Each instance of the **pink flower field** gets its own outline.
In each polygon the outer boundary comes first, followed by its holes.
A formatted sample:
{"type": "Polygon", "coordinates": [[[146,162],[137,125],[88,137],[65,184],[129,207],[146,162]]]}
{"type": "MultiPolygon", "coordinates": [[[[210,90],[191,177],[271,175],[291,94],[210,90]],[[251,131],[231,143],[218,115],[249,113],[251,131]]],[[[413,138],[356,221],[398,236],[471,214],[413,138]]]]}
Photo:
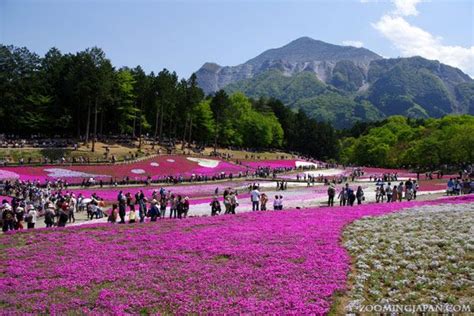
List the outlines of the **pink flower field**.
{"type": "Polygon", "coordinates": [[[3,314],[49,313],[54,314],[204,314],[325,314],[329,311],[335,291],[346,289],[346,277],[350,267],[350,258],[340,241],[342,230],[349,223],[364,216],[375,216],[393,212],[416,205],[443,203],[466,203],[474,200],[471,196],[426,202],[412,202],[373,204],[349,208],[324,208],[275,212],[258,212],[229,216],[192,218],[180,221],[165,220],[154,223],[127,225],[115,225],[101,224],[78,227],[46,229],[4,235],[0,238],[1,256],[0,304],[3,314]]]}
{"type": "MultiPolygon", "coordinates": [[[[241,192],[246,190],[242,189],[252,183],[251,182],[245,181],[226,181],[224,182],[218,182],[210,184],[201,183],[197,184],[176,185],[168,186],[162,186],[166,191],[170,191],[172,194],[186,196],[191,198],[202,197],[209,197],[213,196],[216,188],[218,188],[219,195],[221,195],[227,187],[236,188],[242,188],[241,192]]],[[[119,191],[126,193],[130,192],[133,195],[143,189],[144,195],[151,198],[153,191],[159,192],[161,186],[143,186],[145,187],[128,187],[106,188],[101,189],[99,188],[93,188],[83,189],[83,188],[64,190],[63,193],[69,192],[76,193],[76,197],[80,193],[89,198],[94,193],[95,193],[106,201],[116,201],[119,191]]]]}
{"type": "Polygon", "coordinates": [[[215,158],[210,159],[206,158],[198,158],[173,155],[171,156],[161,156],[140,161],[128,164],[106,165],[57,166],[59,165],[50,166],[28,167],[24,166],[16,167],[6,167],[0,168],[0,180],[4,179],[39,180],[43,181],[47,179],[53,180],[58,179],[65,179],[76,182],[80,181],[84,178],[95,177],[93,178],[107,180],[111,178],[121,179],[127,176],[131,179],[145,179],[148,175],[154,178],[168,176],[180,176],[189,177],[192,175],[211,176],[218,176],[221,172],[237,174],[240,172],[244,172],[249,168],[237,165],[215,158]]]}
{"type": "Polygon", "coordinates": [[[255,169],[259,167],[263,167],[266,168],[266,167],[274,169],[275,168],[293,168],[301,166],[315,165],[317,163],[313,163],[309,162],[299,159],[291,159],[287,160],[267,160],[247,161],[243,161],[242,164],[251,168],[255,169]]]}

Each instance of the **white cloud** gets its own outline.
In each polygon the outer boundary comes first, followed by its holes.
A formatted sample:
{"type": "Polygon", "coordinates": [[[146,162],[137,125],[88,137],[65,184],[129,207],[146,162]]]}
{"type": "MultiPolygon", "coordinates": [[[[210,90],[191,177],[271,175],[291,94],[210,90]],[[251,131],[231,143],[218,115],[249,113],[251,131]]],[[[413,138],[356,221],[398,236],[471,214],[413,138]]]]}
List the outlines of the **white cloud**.
{"type": "Polygon", "coordinates": [[[385,37],[399,50],[401,55],[405,57],[416,56],[421,56],[428,59],[437,60],[443,63],[459,68],[472,76],[474,75],[474,46],[467,47],[443,45],[441,37],[437,37],[430,33],[422,29],[407,22],[403,16],[418,15],[416,4],[420,2],[419,0],[393,0],[396,7],[395,11],[385,15],[377,22],[371,25],[385,37]]]}
{"type": "Polygon", "coordinates": [[[416,8],[416,5],[422,1],[420,0],[392,0],[396,8],[396,9],[393,13],[397,15],[406,16],[414,15],[415,17],[419,13],[416,8]]]}
{"type": "Polygon", "coordinates": [[[345,41],[343,41],[342,44],[346,46],[351,46],[359,48],[363,46],[363,42],[359,41],[347,40],[345,41]]]}

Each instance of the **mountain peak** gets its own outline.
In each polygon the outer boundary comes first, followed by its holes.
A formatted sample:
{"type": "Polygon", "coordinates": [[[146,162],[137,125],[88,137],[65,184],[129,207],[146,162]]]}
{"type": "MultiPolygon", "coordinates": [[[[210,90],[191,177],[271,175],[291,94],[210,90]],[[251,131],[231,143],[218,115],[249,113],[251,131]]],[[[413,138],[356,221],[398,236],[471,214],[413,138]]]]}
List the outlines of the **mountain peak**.
{"type": "Polygon", "coordinates": [[[347,62],[352,62],[354,67],[360,68],[362,72],[366,73],[371,61],[383,58],[368,49],[336,45],[328,43],[305,36],[296,39],[281,47],[267,50],[257,56],[238,66],[220,66],[213,63],[206,63],[196,73],[200,87],[207,93],[215,92],[229,84],[240,80],[254,77],[261,73],[271,69],[275,69],[279,70],[286,75],[291,76],[303,71],[310,71],[315,73],[320,80],[326,82],[336,64],[342,61],[347,62]]]}
{"type": "Polygon", "coordinates": [[[303,43],[319,42],[323,42],[322,41],[316,40],[312,38],[307,36],[303,36],[303,37],[298,38],[290,42],[288,45],[292,44],[303,43]]]}
{"type": "Polygon", "coordinates": [[[282,60],[288,62],[303,62],[326,61],[330,61],[335,62],[343,60],[351,60],[357,64],[360,63],[366,64],[375,59],[381,59],[382,57],[367,49],[336,45],[313,39],[309,37],[301,37],[281,47],[267,50],[258,56],[248,61],[247,63],[254,64],[260,64],[266,61],[277,60],[282,60]]]}

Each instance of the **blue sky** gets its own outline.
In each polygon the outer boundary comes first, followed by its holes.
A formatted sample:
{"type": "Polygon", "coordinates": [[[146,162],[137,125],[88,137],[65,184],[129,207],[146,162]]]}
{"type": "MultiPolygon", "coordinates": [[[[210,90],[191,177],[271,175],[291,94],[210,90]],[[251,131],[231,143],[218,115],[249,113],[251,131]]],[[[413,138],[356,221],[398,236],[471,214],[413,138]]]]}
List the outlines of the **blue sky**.
{"type": "Polygon", "coordinates": [[[0,0],[0,43],[25,46],[41,55],[54,45],[64,53],[73,52],[93,46],[102,47],[115,66],[135,66],[139,64],[147,71],[158,71],[164,68],[174,70],[181,76],[187,77],[205,62],[210,61],[225,65],[235,65],[246,61],[267,49],[281,46],[301,36],[307,36],[336,44],[362,45],[385,57],[420,55],[459,67],[474,76],[474,0],[447,0],[441,1],[399,0],[383,1],[379,0],[247,1],[216,0],[158,1],[114,1],[110,0],[92,1],[0,0]]]}

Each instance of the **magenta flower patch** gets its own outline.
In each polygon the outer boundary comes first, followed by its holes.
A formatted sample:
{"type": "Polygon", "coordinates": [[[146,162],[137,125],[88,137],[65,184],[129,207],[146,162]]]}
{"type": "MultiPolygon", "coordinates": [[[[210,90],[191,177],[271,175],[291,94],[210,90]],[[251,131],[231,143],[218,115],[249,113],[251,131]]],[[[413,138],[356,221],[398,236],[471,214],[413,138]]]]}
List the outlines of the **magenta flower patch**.
{"type": "Polygon", "coordinates": [[[160,156],[129,164],[105,165],[72,165],[25,167],[27,166],[6,167],[0,168],[0,180],[4,179],[37,180],[43,181],[47,179],[51,180],[62,179],[67,179],[71,182],[79,182],[84,178],[91,178],[107,180],[114,178],[120,180],[126,177],[133,179],[141,180],[145,179],[149,176],[155,179],[170,176],[179,177],[177,176],[189,177],[193,175],[198,176],[207,176],[209,177],[218,176],[224,173],[228,175],[232,172],[235,176],[240,172],[245,172],[249,167],[237,165],[215,158],[194,158],[190,159],[184,156],[160,156]]]}
{"type": "Polygon", "coordinates": [[[154,223],[118,225],[101,224],[61,229],[45,229],[3,235],[0,240],[3,254],[0,259],[2,277],[0,283],[2,314],[42,313],[55,314],[81,313],[86,314],[136,314],[140,313],[173,314],[326,314],[329,310],[335,290],[345,290],[350,258],[340,243],[341,232],[347,224],[364,216],[375,216],[397,211],[403,208],[443,202],[460,203],[472,201],[472,196],[427,202],[411,202],[376,204],[349,207],[250,213],[240,215],[158,221],[154,223]]]}

